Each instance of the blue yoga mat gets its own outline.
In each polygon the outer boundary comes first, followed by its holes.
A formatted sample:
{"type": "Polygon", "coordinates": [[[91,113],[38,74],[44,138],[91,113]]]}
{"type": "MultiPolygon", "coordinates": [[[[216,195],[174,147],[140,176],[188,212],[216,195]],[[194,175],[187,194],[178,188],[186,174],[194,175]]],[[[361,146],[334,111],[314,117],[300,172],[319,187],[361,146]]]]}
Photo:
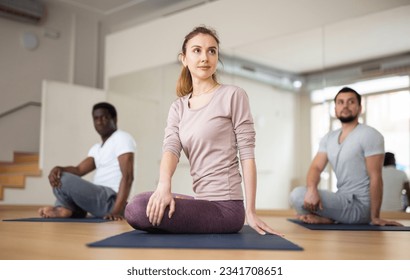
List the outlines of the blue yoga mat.
{"type": "Polygon", "coordinates": [[[297,219],[288,219],[288,221],[292,222],[311,230],[330,230],[353,231],[410,231],[410,227],[406,226],[381,226],[366,224],[343,224],[339,223],[333,224],[308,224],[301,221],[297,219]]]}
{"type": "Polygon", "coordinates": [[[88,247],[143,248],[167,248],[190,249],[238,249],[242,250],[246,249],[251,250],[285,250],[302,251],[303,248],[279,236],[267,234],[268,235],[260,235],[248,226],[244,226],[242,230],[238,233],[228,234],[178,234],[156,233],[148,233],[143,231],[135,230],[107,238],[103,240],[87,244],[88,247]]]}
{"type": "Polygon", "coordinates": [[[76,223],[98,223],[109,222],[110,220],[99,218],[92,217],[80,218],[46,218],[34,217],[32,218],[27,218],[9,219],[5,219],[2,221],[25,222],[67,222],[71,223],[75,222],[76,223]]]}

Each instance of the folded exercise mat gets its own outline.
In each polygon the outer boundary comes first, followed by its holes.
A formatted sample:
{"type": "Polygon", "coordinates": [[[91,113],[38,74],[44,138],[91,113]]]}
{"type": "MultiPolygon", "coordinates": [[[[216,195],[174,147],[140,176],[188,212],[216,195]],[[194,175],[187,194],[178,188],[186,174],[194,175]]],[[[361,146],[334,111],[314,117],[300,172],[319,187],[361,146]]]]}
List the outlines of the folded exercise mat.
{"type": "Polygon", "coordinates": [[[239,233],[227,234],[180,234],[158,233],[148,233],[143,231],[135,230],[107,238],[103,240],[87,244],[90,247],[140,248],[167,248],[190,249],[221,249],[276,250],[288,250],[301,251],[303,248],[279,236],[267,234],[268,235],[260,235],[249,226],[245,226],[239,233]]]}
{"type": "Polygon", "coordinates": [[[25,222],[69,222],[74,223],[72,222],[79,223],[98,223],[109,222],[110,220],[99,218],[92,217],[80,218],[48,218],[34,217],[32,218],[28,218],[8,219],[4,219],[3,221],[25,222]]]}
{"type": "Polygon", "coordinates": [[[366,224],[343,224],[339,223],[333,224],[308,224],[301,221],[297,219],[288,219],[288,221],[295,223],[311,230],[329,230],[352,231],[410,231],[410,226],[381,226],[366,224]]]}

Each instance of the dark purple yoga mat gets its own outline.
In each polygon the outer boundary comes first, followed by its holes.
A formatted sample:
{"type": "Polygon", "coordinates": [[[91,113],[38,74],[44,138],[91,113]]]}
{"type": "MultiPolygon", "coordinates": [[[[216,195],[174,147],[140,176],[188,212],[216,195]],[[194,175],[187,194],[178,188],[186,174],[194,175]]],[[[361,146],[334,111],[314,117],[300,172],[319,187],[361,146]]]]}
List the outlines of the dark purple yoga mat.
{"type": "Polygon", "coordinates": [[[163,248],[186,249],[213,249],[268,250],[285,250],[302,251],[303,248],[279,236],[269,234],[265,235],[260,235],[248,226],[244,226],[242,230],[238,233],[228,234],[180,234],[158,233],[151,233],[135,230],[117,235],[95,242],[86,245],[90,247],[119,248],[163,248]]]}
{"type": "Polygon", "coordinates": [[[339,223],[331,224],[308,224],[296,219],[288,219],[288,221],[292,222],[311,230],[333,230],[356,231],[410,231],[410,227],[406,226],[380,226],[368,224],[343,224],[339,223]]]}

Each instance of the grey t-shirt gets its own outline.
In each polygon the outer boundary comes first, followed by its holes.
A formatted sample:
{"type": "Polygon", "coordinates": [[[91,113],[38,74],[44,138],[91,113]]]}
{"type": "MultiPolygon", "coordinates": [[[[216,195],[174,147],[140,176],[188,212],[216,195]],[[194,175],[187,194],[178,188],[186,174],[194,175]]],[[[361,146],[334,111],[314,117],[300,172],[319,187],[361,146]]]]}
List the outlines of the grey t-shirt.
{"type": "Polygon", "coordinates": [[[369,186],[370,180],[367,172],[365,158],[371,156],[379,154],[384,154],[384,139],[381,133],[373,128],[363,124],[358,124],[354,130],[350,132],[343,142],[339,144],[339,137],[341,133],[341,129],[329,132],[321,141],[319,147],[319,152],[326,153],[329,161],[336,175],[338,192],[354,196],[363,201],[370,202],[369,191],[369,186]]]}

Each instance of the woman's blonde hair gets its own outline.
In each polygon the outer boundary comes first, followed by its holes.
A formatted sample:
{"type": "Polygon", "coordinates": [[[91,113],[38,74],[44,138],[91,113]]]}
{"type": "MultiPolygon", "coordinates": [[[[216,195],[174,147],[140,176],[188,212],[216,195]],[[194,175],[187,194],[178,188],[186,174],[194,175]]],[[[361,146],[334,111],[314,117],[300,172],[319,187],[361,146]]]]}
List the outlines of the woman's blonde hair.
{"type": "MultiPolygon", "coordinates": [[[[192,81],[192,77],[190,72],[187,66],[183,66],[179,77],[177,82],[176,91],[178,97],[182,97],[192,92],[193,88],[192,81]]],[[[184,41],[182,45],[181,52],[179,55],[179,59],[186,55],[186,46],[189,40],[199,34],[204,34],[209,35],[213,37],[217,43],[219,47],[219,39],[216,31],[211,28],[202,25],[197,27],[196,27],[189,33],[185,37],[184,41]]],[[[215,72],[212,76],[213,80],[217,83],[217,78],[215,72]]],[[[219,56],[219,48],[218,49],[218,58],[219,56]]]]}

